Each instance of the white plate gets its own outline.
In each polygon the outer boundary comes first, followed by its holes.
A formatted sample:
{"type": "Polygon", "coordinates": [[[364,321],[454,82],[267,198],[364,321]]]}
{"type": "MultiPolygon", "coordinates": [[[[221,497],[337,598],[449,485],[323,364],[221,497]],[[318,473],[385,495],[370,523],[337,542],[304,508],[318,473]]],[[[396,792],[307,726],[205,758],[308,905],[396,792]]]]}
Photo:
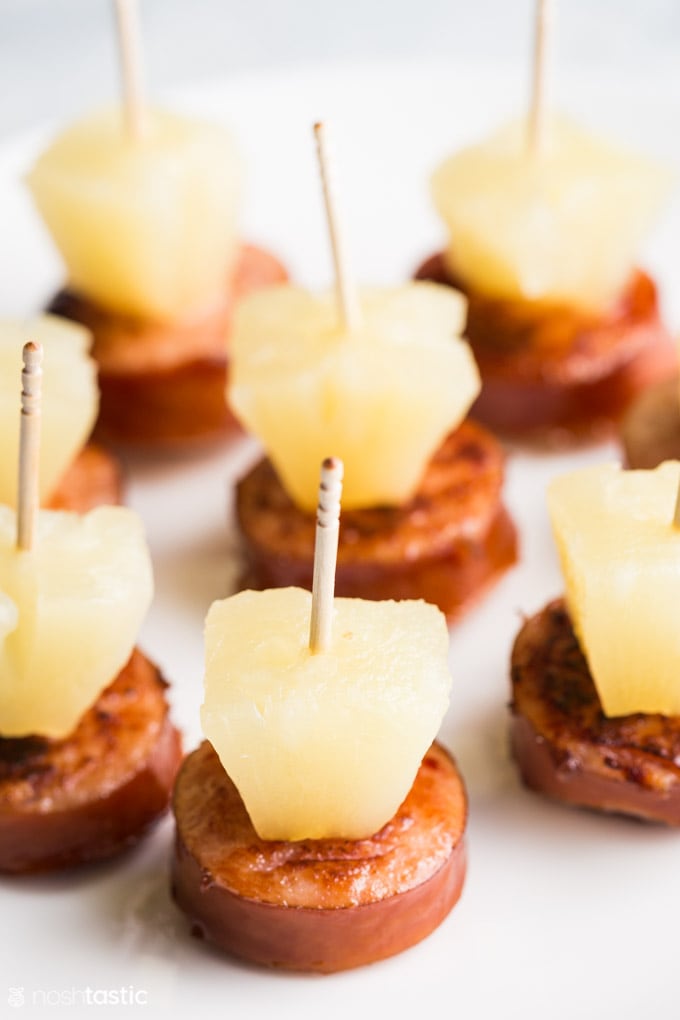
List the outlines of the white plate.
{"type": "MultiPolygon", "coordinates": [[[[470,795],[469,872],[463,899],[440,929],[419,946],[384,963],[325,979],[269,973],[231,962],[194,939],[169,898],[166,874],[173,828],[168,820],[138,851],[117,862],[64,877],[0,881],[0,1005],[18,988],[15,998],[45,1014],[59,1000],[69,1015],[90,1015],[87,996],[124,988],[143,1015],[270,1018],[410,1015],[430,1009],[460,1017],[572,1018],[654,1016],[677,999],[676,909],[680,898],[680,834],[555,806],[521,789],[506,746],[509,650],[522,613],[536,610],[562,589],[543,503],[546,480],[576,464],[617,456],[613,445],[597,449],[558,457],[513,455],[508,468],[507,499],[522,531],[522,562],[453,633],[454,702],[441,733],[462,764],[470,795]]],[[[314,285],[328,281],[330,268],[309,125],[321,116],[335,122],[341,198],[358,275],[369,282],[399,281],[441,243],[442,231],[429,207],[426,177],[441,156],[519,108],[524,82],[500,70],[402,65],[243,78],[183,93],[180,104],[231,122],[242,141],[250,171],[243,233],[281,253],[298,279],[314,285]]],[[[147,522],[157,581],[156,599],[141,641],[171,679],[174,711],[191,748],[199,738],[203,619],[210,601],[229,592],[235,542],[226,522],[229,484],[255,451],[252,442],[190,463],[132,464],[129,497],[147,522]]],[[[0,308],[5,315],[38,308],[59,280],[59,268],[18,180],[46,133],[39,131],[0,149],[0,221],[3,226],[0,308]]],[[[602,81],[570,83],[571,108],[577,115],[677,161],[680,156],[680,98],[647,81],[643,92],[621,82],[604,93],[602,81]]],[[[664,287],[669,318],[679,320],[680,263],[672,243],[680,228],[677,200],[644,253],[664,287]]]]}

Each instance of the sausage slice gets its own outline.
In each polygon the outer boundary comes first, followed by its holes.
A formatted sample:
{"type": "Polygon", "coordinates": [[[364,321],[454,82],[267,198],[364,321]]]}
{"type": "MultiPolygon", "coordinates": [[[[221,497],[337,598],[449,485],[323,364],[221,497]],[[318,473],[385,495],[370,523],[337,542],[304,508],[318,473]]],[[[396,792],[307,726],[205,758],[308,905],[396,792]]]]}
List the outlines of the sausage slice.
{"type": "Polygon", "coordinates": [[[576,638],[563,601],[559,599],[525,622],[514,644],[512,655],[512,703],[511,746],[523,779],[530,788],[567,803],[680,826],[680,717],[666,717],[656,714],[634,714],[610,719],[604,715],[588,666],[576,638]]]}
{"type": "Polygon", "coordinates": [[[447,284],[463,292],[469,301],[466,333],[482,375],[482,390],[471,413],[489,427],[510,437],[538,440],[549,445],[594,438],[608,433],[637,394],[656,381],[667,377],[677,366],[677,355],[669,333],[661,322],[655,285],[648,275],[636,269],[620,297],[604,314],[599,315],[570,307],[495,298],[470,290],[449,272],[441,253],[428,259],[416,272],[416,278],[447,284]]]}
{"type": "Polygon", "coordinates": [[[636,469],[653,469],[665,460],[680,459],[680,381],[677,374],[671,378],[650,387],[636,399],[621,423],[621,437],[627,466],[636,469]]]}
{"type": "Polygon", "coordinates": [[[242,801],[211,745],[206,741],[185,760],[178,778],[173,803],[177,829],[175,853],[172,868],[174,898],[193,923],[193,933],[206,938],[230,954],[261,965],[294,970],[330,972],[356,967],[396,954],[422,940],[442,922],[461,895],[466,865],[464,835],[467,813],[467,801],[463,782],[450,755],[437,743],[426,754],[410,793],[393,818],[373,837],[355,841],[330,839],[289,842],[260,840],[254,830],[242,801]]]}
{"type": "Polygon", "coordinates": [[[81,451],[63,475],[47,504],[49,509],[58,510],[68,510],[83,514],[96,507],[106,505],[120,505],[123,501],[123,476],[120,462],[109,452],[97,444],[89,443],[81,451]]]}
{"type": "Polygon", "coordinates": [[[235,301],[252,290],[285,281],[288,276],[277,258],[260,249],[244,244],[229,293],[224,300],[198,317],[170,324],[110,313],[68,290],[61,290],[50,303],[49,311],[81,323],[92,331],[94,339],[93,354],[99,365],[100,409],[97,430],[98,438],[121,444],[160,446],[215,439],[239,428],[226,403],[227,363],[226,348],[229,328],[235,301]]]}
{"type": "Polygon", "coordinates": [[[66,739],[52,740],[38,737],[0,738],[0,872],[17,873],[49,871],[113,857],[139,841],[153,823],[167,811],[174,779],[181,760],[181,738],[169,719],[165,691],[167,686],[157,668],[136,649],[127,664],[66,739]]]}
{"type": "MultiPolygon", "coordinates": [[[[422,598],[439,606],[449,619],[454,619],[517,559],[517,538],[515,528],[501,500],[504,455],[496,439],[478,424],[467,420],[446,439],[427,467],[415,496],[403,506],[342,511],[341,517],[335,592],[339,596],[385,599],[422,598]]],[[[236,512],[246,565],[242,586],[260,589],[293,585],[312,589],[315,516],[299,509],[287,495],[268,459],[261,461],[236,487],[236,512]]]]}

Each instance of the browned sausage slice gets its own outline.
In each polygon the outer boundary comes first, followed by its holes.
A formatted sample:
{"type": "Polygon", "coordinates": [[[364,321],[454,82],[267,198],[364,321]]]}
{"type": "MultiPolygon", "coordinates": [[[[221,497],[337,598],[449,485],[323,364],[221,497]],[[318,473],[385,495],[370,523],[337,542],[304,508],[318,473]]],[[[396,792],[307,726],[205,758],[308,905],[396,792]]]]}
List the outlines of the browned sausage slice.
{"type": "Polygon", "coordinates": [[[466,865],[464,834],[468,807],[464,787],[453,760],[440,745],[434,744],[424,758],[411,791],[394,817],[373,837],[356,841],[330,839],[295,842],[263,841],[255,833],[241,799],[210,744],[206,742],[186,759],[177,781],[173,804],[177,827],[172,890],[179,906],[192,920],[194,933],[204,936],[226,952],[261,965],[298,970],[330,972],[356,967],[390,956],[419,942],[442,922],[461,895],[466,865]]]}
{"type": "Polygon", "coordinates": [[[642,713],[608,719],[604,714],[585,659],[579,646],[563,602],[559,599],[525,622],[515,642],[512,654],[512,749],[524,782],[533,789],[571,804],[630,815],[680,826],[680,718],[642,713]]]}
{"type": "Polygon", "coordinates": [[[227,361],[226,348],[229,328],[235,302],[252,290],[285,281],[287,275],[281,263],[272,255],[256,247],[244,245],[229,292],[224,300],[198,317],[171,324],[155,322],[109,312],[67,290],[60,291],[50,304],[49,311],[81,323],[92,331],[94,338],[93,354],[98,363],[101,398],[97,434],[99,438],[122,444],[160,446],[215,439],[237,429],[237,424],[226,404],[227,361]]]}
{"type": "Polygon", "coordinates": [[[670,335],[661,322],[655,285],[647,275],[636,269],[622,295],[605,314],[599,316],[569,307],[493,298],[471,290],[449,273],[441,254],[428,259],[416,272],[416,277],[454,286],[468,298],[468,318],[465,333],[475,355],[484,384],[471,413],[493,429],[509,436],[556,444],[575,439],[590,439],[609,432],[638,393],[651,384],[670,375],[678,361],[670,335]]]}
{"type": "Polygon", "coordinates": [[[111,857],[134,845],[168,808],[172,786],[181,758],[181,740],[168,715],[164,682],[157,668],[136,649],[125,667],[84,716],[71,736],[60,741],[34,737],[0,740],[0,871],[12,873],[48,871],[111,857]]]}
{"type": "MultiPolygon", "coordinates": [[[[336,595],[374,599],[422,598],[439,606],[450,620],[458,616],[517,558],[516,531],[501,501],[504,455],[496,439],[478,424],[467,420],[448,437],[430,462],[415,496],[403,506],[342,511],[336,578],[336,595]]],[[[286,494],[269,460],[263,460],[237,485],[236,510],[247,566],[242,586],[260,588],[294,585],[312,589],[315,516],[300,510],[286,494]]]]}
{"type": "Polygon", "coordinates": [[[621,437],[627,466],[636,469],[653,469],[665,460],[680,459],[680,380],[676,376],[650,387],[636,399],[621,423],[621,437]]]}
{"type": "Polygon", "coordinates": [[[63,475],[47,504],[49,509],[73,511],[82,514],[98,506],[122,504],[123,499],[123,478],[121,464],[115,456],[97,444],[89,443],[81,451],[63,475]]]}

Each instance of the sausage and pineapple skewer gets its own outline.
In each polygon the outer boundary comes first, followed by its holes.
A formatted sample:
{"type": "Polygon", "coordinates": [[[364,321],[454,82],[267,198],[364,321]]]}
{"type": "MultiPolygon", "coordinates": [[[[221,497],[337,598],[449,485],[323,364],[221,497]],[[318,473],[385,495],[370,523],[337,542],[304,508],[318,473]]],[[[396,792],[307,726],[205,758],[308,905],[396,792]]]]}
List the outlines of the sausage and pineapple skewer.
{"type": "Polygon", "coordinates": [[[530,788],[569,803],[680,826],[680,631],[677,625],[677,606],[680,593],[680,516],[678,505],[680,462],[666,462],[654,471],[624,471],[612,465],[586,468],[555,480],[548,489],[549,505],[566,585],[566,595],[523,623],[512,653],[512,748],[523,779],[530,788]]]}
{"type": "Polygon", "coordinates": [[[40,387],[42,348],[31,341],[24,348],[18,511],[0,505],[0,872],[17,873],[54,870],[112,857],[135,844],[166,810],[181,755],[180,737],[169,718],[165,683],[159,671],[133,644],[153,591],[151,565],[138,515],[123,507],[100,507],[82,516],[66,511],[39,510],[40,387]]]}
{"type": "Polygon", "coordinates": [[[242,585],[257,588],[293,584],[310,588],[317,481],[312,467],[332,448],[345,462],[346,476],[336,586],[339,595],[379,598],[423,598],[438,605],[453,620],[517,559],[515,528],[502,502],[503,452],[494,436],[464,417],[479,388],[478,368],[462,335],[465,301],[450,289],[425,283],[357,291],[351,282],[333,202],[321,125],[316,127],[336,273],[336,294],[317,296],[295,287],[279,287],[247,298],[239,308],[233,340],[229,400],[243,424],[263,442],[267,456],[237,484],[236,511],[246,563],[242,585]]]}
{"type": "Polygon", "coordinates": [[[546,115],[544,40],[548,19],[540,15],[548,0],[537,0],[538,26],[529,117],[448,158],[432,177],[433,200],[450,233],[448,248],[422,265],[415,276],[462,289],[468,299],[468,336],[480,368],[483,386],[472,413],[492,428],[512,438],[559,444],[606,435],[640,391],[672,372],[675,356],[669,335],[661,321],[655,285],[646,273],[635,267],[636,251],[671,186],[671,173],[663,167],[601,141],[564,118],[546,115]]]}
{"type": "Polygon", "coordinates": [[[260,286],[285,280],[285,271],[273,256],[240,241],[237,226],[241,171],[230,133],[215,124],[148,107],[142,94],[138,33],[134,17],[120,37],[126,101],[122,106],[88,115],[58,135],[35,163],[27,178],[32,196],[66,265],[68,284],[50,303],[50,311],[85,324],[93,335],[101,392],[99,436],[118,443],[171,448],[226,436],[237,427],[223,398],[227,374],[226,343],[235,306],[243,295],[260,286]]]}
{"type": "Polygon", "coordinates": [[[444,919],[460,896],[465,874],[466,793],[452,757],[433,741],[448,703],[448,633],[443,615],[425,602],[379,602],[333,597],[333,565],[337,544],[341,466],[334,457],[323,463],[318,516],[314,592],[293,588],[245,591],[212,605],[206,621],[205,699],[201,715],[207,740],[184,761],[173,798],[177,830],[172,876],[174,899],[191,920],[193,930],[232,955],[266,966],[297,970],[331,972],[356,967],[395,954],[423,939],[444,919]]]}

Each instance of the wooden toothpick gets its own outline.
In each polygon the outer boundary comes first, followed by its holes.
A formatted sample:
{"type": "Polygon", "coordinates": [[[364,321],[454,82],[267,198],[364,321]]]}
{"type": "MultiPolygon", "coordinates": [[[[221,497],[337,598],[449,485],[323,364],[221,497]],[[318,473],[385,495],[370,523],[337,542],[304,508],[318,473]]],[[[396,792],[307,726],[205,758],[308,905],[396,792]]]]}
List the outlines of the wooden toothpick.
{"type": "Polygon", "coordinates": [[[530,96],[527,130],[527,147],[530,155],[535,157],[540,151],[544,141],[546,112],[546,96],[547,90],[546,79],[547,56],[552,18],[552,0],[535,0],[535,17],[534,42],[530,96]]]}
{"type": "Polygon", "coordinates": [[[323,651],[331,643],[332,621],[339,528],[340,506],[344,468],[341,459],[330,457],[322,462],[316,525],[310,633],[309,645],[312,653],[323,651]]]}
{"type": "Polygon", "coordinates": [[[676,496],[675,508],[674,510],[673,525],[674,527],[680,529],[680,484],[676,496]]]}
{"type": "Polygon", "coordinates": [[[349,267],[337,210],[331,160],[328,152],[327,133],[323,123],[315,123],[314,128],[318,158],[334,264],[339,311],[343,322],[348,332],[357,329],[361,322],[361,314],[356,286],[349,267]]]}
{"type": "Polygon", "coordinates": [[[19,455],[18,496],[17,505],[17,545],[19,549],[28,550],[32,548],[39,503],[39,465],[41,414],[41,394],[43,349],[39,343],[29,342],[23,346],[23,355],[19,455]]]}
{"type": "Polygon", "coordinates": [[[146,117],[143,90],[141,35],[137,0],[114,0],[115,14],[118,36],[120,65],[122,85],[125,129],[131,140],[138,141],[146,131],[146,117]]]}

